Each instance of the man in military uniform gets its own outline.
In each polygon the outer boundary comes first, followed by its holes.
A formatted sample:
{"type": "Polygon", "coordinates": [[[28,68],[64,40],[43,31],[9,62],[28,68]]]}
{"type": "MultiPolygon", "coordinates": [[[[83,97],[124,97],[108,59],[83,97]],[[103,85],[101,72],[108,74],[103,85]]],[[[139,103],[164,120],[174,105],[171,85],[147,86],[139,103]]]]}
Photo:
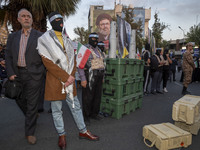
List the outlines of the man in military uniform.
{"type": "Polygon", "coordinates": [[[193,71],[195,68],[195,67],[192,55],[193,51],[193,45],[190,41],[189,43],[187,43],[186,47],[186,51],[183,56],[183,60],[182,67],[184,76],[183,83],[183,88],[182,93],[183,95],[188,94],[189,94],[191,93],[187,91],[187,88],[192,79],[192,75],[193,71]]]}

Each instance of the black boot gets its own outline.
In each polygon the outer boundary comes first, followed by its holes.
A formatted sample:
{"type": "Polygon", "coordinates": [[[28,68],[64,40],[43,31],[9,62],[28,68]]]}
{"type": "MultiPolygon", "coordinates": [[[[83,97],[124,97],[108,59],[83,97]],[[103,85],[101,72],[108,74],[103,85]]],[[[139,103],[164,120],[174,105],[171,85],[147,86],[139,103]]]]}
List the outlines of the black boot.
{"type": "Polygon", "coordinates": [[[182,95],[190,94],[191,93],[187,91],[187,87],[183,86],[182,95]]]}

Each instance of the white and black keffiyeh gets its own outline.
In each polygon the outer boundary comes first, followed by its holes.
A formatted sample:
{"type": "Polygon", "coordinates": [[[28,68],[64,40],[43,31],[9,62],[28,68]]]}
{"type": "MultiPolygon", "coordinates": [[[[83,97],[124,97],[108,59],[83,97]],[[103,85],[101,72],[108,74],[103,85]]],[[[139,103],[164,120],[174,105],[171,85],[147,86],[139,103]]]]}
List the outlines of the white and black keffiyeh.
{"type": "MultiPolygon", "coordinates": [[[[55,64],[57,65],[62,69],[66,71],[69,75],[71,74],[74,67],[74,49],[70,39],[68,37],[64,29],[62,33],[64,48],[65,46],[65,52],[57,37],[53,30],[50,30],[46,32],[38,39],[38,44],[37,48],[40,55],[50,60],[55,64]]],[[[60,92],[64,93],[66,92],[70,99],[73,101],[73,84],[70,85],[64,89],[64,84],[66,83],[61,82],[63,86],[62,91],[60,92]]],[[[74,106],[74,103],[73,104],[74,106]]]]}

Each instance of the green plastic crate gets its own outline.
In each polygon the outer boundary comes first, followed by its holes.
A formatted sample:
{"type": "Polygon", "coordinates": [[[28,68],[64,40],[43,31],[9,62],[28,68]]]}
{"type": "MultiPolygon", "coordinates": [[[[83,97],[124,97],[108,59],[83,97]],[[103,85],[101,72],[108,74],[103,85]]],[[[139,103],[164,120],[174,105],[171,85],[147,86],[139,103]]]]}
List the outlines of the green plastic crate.
{"type": "Polygon", "coordinates": [[[132,80],[132,84],[127,84],[129,85],[128,90],[129,95],[138,93],[143,92],[143,84],[144,78],[142,77],[137,77],[133,79],[132,80]]]}
{"type": "Polygon", "coordinates": [[[126,115],[130,113],[130,112],[134,112],[138,107],[138,103],[139,95],[137,94],[133,94],[131,95],[130,95],[126,97],[122,98],[119,100],[120,99],[115,99],[106,97],[102,97],[101,102],[100,108],[101,112],[109,114],[112,117],[118,119],[122,118],[123,115],[126,115]]]}
{"type": "Polygon", "coordinates": [[[105,58],[106,66],[105,78],[109,79],[118,80],[123,80],[124,78],[128,78],[129,76],[129,59],[125,59],[113,58],[107,58],[106,60],[105,58]]]}
{"type": "Polygon", "coordinates": [[[133,112],[138,108],[138,103],[137,99],[139,98],[137,94],[133,94],[133,96],[131,98],[129,106],[130,111],[133,112]]]}
{"type": "Polygon", "coordinates": [[[138,77],[143,77],[144,67],[144,61],[142,60],[137,60],[138,62],[137,72],[136,70],[137,74],[138,77]]]}
{"type": "Polygon", "coordinates": [[[132,65],[131,70],[134,70],[133,76],[134,78],[137,77],[143,77],[144,65],[144,61],[142,60],[136,59],[131,60],[129,61],[133,61],[133,67],[132,65]]]}
{"type": "Polygon", "coordinates": [[[128,114],[132,111],[134,110],[130,107],[134,107],[134,108],[137,106],[132,106],[136,104],[134,103],[132,103],[132,98],[131,100],[129,96],[129,99],[125,98],[124,98],[120,100],[112,99],[113,98],[102,97],[101,102],[100,108],[101,112],[109,114],[112,117],[118,119],[122,118],[123,115],[128,114]]]}
{"type": "Polygon", "coordinates": [[[143,93],[138,93],[137,96],[136,101],[137,105],[136,103],[136,109],[141,108],[142,107],[143,97],[143,93]]]}
{"type": "Polygon", "coordinates": [[[131,84],[133,84],[133,80],[125,79],[127,80],[115,80],[109,79],[111,80],[105,79],[103,85],[102,92],[102,96],[108,97],[110,98],[119,99],[130,95],[130,88],[129,90],[131,84]]]}

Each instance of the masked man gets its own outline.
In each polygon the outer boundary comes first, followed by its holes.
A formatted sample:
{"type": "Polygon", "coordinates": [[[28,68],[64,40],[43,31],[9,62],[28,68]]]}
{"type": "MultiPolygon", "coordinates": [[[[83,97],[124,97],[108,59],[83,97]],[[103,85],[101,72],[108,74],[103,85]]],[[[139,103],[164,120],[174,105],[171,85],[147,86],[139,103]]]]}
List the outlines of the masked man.
{"type": "Polygon", "coordinates": [[[93,135],[87,130],[84,122],[81,107],[77,95],[75,84],[75,80],[76,64],[74,50],[71,41],[67,35],[65,30],[63,27],[63,17],[57,12],[51,12],[48,16],[52,29],[46,32],[39,38],[38,43],[38,47],[39,53],[42,57],[43,62],[47,70],[46,78],[45,93],[45,100],[51,101],[52,117],[53,115],[54,124],[59,136],[58,146],[62,149],[66,149],[66,136],[63,119],[62,112],[62,100],[66,101],[69,107],[75,122],[79,130],[79,138],[83,138],[94,141],[99,139],[97,136],[93,135]]]}
{"type": "Polygon", "coordinates": [[[91,33],[89,36],[89,44],[85,46],[88,47],[91,51],[91,53],[87,62],[84,69],[79,69],[78,71],[81,79],[82,91],[82,95],[83,113],[85,121],[87,121],[88,125],[90,122],[90,118],[97,120],[103,119],[99,116],[101,98],[102,84],[104,73],[104,69],[103,54],[99,48],[97,47],[98,39],[98,34],[96,33],[91,33]]]}
{"type": "Polygon", "coordinates": [[[161,52],[162,50],[158,48],[156,51],[156,53],[151,57],[150,62],[151,75],[152,79],[151,86],[151,93],[155,95],[156,93],[163,94],[160,90],[160,86],[162,78],[162,74],[163,68],[164,60],[161,54],[163,52],[161,52]]]}

